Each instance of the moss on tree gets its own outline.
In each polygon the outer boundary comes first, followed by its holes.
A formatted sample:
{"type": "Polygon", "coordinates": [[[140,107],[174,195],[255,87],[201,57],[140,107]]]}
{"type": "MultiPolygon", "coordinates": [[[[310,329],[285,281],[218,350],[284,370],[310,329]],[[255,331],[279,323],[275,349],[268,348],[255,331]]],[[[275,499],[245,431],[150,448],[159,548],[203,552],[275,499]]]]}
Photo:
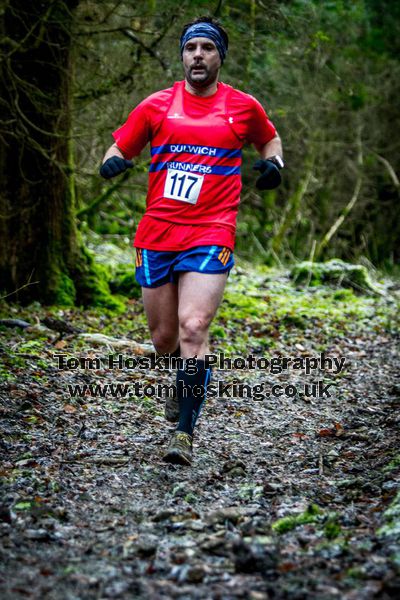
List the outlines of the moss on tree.
{"type": "Polygon", "coordinates": [[[141,295],[141,288],[135,279],[134,270],[131,265],[125,265],[121,264],[118,267],[113,277],[110,282],[110,290],[114,293],[134,298],[139,298],[141,295]]]}
{"type": "Polygon", "coordinates": [[[74,277],[77,293],[77,298],[79,302],[86,306],[88,305],[104,307],[117,312],[123,311],[125,307],[124,302],[111,294],[109,284],[112,276],[110,268],[106,265],[96,263],[92,255],[87,249],[82,246],[81,251],[84,260],[75,265],[74,277]]]}
{"type": "Polygon", "coordinates": [[[347,263],[339,259],[333,259],[326,262],[318,262],[304,261],[294,266],[291,270],[291,276],[296,283],[301,284],[305,283],[311,285],[332,284],[341,286],[354,288],[356,290],[365,292],[382,293],[378,286],[372,280],[368,271],[365,266],[361,265],[347,263]]]}

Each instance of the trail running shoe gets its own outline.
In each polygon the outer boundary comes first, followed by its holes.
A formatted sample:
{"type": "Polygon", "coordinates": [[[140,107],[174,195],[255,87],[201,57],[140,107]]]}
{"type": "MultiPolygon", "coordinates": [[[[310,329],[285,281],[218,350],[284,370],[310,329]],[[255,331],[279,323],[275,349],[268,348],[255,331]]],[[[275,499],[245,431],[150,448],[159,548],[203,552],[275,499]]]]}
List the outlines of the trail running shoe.
{"type": "Polygon", "coordinates": [[[164,461],[174,464],[186,465],[187,466],[191,465],[192,459],[192,445],[193,437],[187,433],[180,431],[175,431],[171,439],[166,453],[163,457],[164,461]]]}
{"type": "Polygon", "coordinates": [[[177,396],[171,397],[167,396],[165,402],[165,410],[164,412],[166,420],[174,423],[179,421],[179,404],[177,396]]]}

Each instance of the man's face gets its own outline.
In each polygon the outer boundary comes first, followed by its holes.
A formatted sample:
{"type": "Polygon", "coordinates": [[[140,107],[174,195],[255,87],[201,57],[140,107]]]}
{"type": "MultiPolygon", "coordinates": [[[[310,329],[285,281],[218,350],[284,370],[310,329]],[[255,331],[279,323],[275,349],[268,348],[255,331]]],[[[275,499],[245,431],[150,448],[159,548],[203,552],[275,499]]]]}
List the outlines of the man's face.
{"type": "Polygon", "coordinates": [[[198,88],[206,87],[218,79],[219,70],[221,65],[220,55],[213,41],[208,38],[202,37],[197,37],[189,40],[184,47],[182,57],[184,70],[186,79],[193,87],[198,88]]]}

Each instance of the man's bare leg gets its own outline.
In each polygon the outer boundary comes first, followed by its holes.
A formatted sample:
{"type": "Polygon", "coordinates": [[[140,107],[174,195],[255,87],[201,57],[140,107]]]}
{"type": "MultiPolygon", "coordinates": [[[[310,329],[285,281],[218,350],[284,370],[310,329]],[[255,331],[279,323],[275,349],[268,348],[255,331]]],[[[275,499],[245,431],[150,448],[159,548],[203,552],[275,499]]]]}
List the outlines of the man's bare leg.
{"type": "MultiPolygon", "coordinates": [[[[175,356],[179,355],[179,334],[178,311],[178,285],[169,283],[156,288],[142,288],[143,302],[154,347],[159,354],[174,353],[175,356]]],[[[179,421],[179,405],[177,395],[165,397],[164,413],[165,419],[173,424],[179,421]]],[[[162,402],[164,398],[159,397],[159,401],[162,402]]]]}
{"type": "Polygon", "coordinates": [[[208,330],[222,299],[228,275],[227,273],[219,274],[206,274],[194,272],[185,272],[180,275],[179,282],[179,306],[178,310],[179,322],[179,335],[182,356],[186,358],[196,356],[200,359],[204,359],[205,354],[209,353],[208,342],[208,330]]]}
{"type": "Polygon", "coordinates": [[[175,351],[179,344],[178,298],[178,286],[172,283],[168,283],[156,288],[142,288],[142,292],[144,307],[154,347],[159,354],[171,353],[175,351]]]}
{"type": "Polygon", "coordinates": [[[177,383],[179,410],[179,423],[164,457],[164,461],[186,465],[190,465],[192,460],[192,442],[193,430],[205,399],[207,387],[210,381],[211,371],[205,367],[204,355],[209,353],[208,342],[208,333],[209,327],[221,301],[228,274],[205,274],[193,272],[182,273],[179,282],[179,335],[182,356],[188,359],[196,356],[195,373],[187,372],[185,368],[177,371],[177,383]]]}
{"type": "Polygon", "coordinates": [[[155,288],[142,288],[143,303],[153,343],[157,352],[161,354],[175,351],[180,341],[182,357],[196,356],[203,359],[208,350],[208,329],[221,301],[228,274],[206,274],[194,272],[185,272],[180,275],[178,286],[172,283],[155,288]]]}

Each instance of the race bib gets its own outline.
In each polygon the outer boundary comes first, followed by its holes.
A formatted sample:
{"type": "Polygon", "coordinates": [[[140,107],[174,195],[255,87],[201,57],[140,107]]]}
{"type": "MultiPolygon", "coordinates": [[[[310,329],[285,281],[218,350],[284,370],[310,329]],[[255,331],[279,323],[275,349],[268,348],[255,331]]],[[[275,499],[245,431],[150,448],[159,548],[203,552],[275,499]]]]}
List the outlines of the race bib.
{"type": "Polygon", "coordinates": [[[164,189],[164,197],[192,204],[196,204],[200,193],[204,178],[204,175],[200,175],[193,173],[187,173],[174,169],[168,169],[164,189]]]}

